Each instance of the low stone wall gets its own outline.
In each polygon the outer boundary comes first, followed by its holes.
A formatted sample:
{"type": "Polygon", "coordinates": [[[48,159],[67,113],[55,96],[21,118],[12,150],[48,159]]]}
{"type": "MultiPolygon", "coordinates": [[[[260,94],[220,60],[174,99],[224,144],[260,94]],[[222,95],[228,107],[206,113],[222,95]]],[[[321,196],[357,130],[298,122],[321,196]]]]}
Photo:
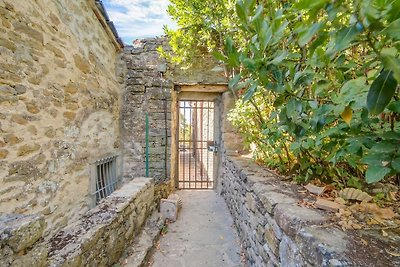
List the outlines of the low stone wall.
{"type": "Polygon", "coordinates": [[[41,239],[44,231],[45,225],[44,216],[15,214],[10,215],[4,214],[0,214],[0,266],[38,266],[42,266],[45,264],[47,257],[47,248],[44,244],[38,245],[41,239]]]}
{"type": "Polygon", "coordinates": [[[23,215],[0,215],[0,266],[33,266],[37,267],[44,266],[110,266],[118,261],[125,250],[132,243],[144,224],[147,217],[151,214],[155,207],[154,196],[155,189],[153,179],[147,178],[136,178],[114,192],[74,223],[64,228],[48,240],[43,241],[42,237],[45,226],[43,217],[23,215]]]}
{"type": "Polygon", "coordinates": [[[300,199],[298,192],[301,188],[296,185],[281,181],[276,175],[250,162],[250,159],[237,156],[224,156],[222,167],[222,179],[219,190],[224,197],[233,216],[240,236],[249,266],[279,266],[283,267],[304,266],[400,266],[400,259],[386,252],[385,249],[395,246],[396,241],[391,242],[390,238],[383,239],[381,233],[370,231],[344,231],[335,226],[332,214],[319,210],[306,208],[297,204],[300,199]]]}

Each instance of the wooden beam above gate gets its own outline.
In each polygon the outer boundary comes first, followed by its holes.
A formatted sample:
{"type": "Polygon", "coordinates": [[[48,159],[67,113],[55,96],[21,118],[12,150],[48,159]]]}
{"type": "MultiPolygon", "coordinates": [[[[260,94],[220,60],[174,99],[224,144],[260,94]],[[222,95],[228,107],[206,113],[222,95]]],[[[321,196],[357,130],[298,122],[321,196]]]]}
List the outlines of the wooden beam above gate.
{"type": "Polygon", "coordinates": [[[225,92],[229,89],[228,88],[226,84],[221,84],[217,85],[213,84],[182,84],[178,85],[175,85],[175,90],[179,92],[195,92],[214,93],[221,93],[225,92]]]}

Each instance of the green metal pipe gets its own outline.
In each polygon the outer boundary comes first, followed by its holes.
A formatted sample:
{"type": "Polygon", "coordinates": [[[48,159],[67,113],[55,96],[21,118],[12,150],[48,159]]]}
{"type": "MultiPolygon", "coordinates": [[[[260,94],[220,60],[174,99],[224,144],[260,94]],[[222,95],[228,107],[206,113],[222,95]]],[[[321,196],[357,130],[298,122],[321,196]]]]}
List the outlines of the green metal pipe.
{"type": "Polygon", "coordinates": [[[146,131],[145,136],[146,134],[145,139],[146,144],[145,151],[145,163],[146,167],[145,174],[146,177],[149,177],[149,122],[148,113],[146,113],[145,122],[146,126],[145,133],[146,131]]]}

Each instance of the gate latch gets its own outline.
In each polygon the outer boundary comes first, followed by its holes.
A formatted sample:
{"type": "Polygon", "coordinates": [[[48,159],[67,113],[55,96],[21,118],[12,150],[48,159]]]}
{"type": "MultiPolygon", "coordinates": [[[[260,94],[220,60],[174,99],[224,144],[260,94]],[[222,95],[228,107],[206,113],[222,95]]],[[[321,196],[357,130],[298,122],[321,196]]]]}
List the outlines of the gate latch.
{"type": "Polygon", "coordinates": [[[208,151],[211,152],[217,153],[218,151],[218,147],[215,141],[208,141],[207,143],[208,151]]]}

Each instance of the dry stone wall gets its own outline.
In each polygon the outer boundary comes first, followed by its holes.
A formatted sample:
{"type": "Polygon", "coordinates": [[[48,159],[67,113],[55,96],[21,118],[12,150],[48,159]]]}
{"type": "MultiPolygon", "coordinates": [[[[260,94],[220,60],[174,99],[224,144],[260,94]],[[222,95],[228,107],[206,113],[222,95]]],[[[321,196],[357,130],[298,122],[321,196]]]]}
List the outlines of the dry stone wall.
{"type": "Polygon", "coordinates": [[[87,211],[90,200],[89,188],[90,178],[89,167],[90,163],[104,156],[118,154],[120,150],[120,88],[118,68],[118,52],[114,43],[103,27],[93,10],[94,1],[78,0],[71,1],[53,0],[20,1],[0,0],[0,212],[27,214],[44,214],[48,229],[55,230],[78,218],[87,211]]]}
{"type": "Polygon", "coordinates": [[[400,259],[393,254],[387,253],[386,248],[393,248],[399,246],[395,236],[388,238],[382,237],[380,230],[344,231],[332,220],[334,214],[297,205],[300,199],[297,192],[303,188],[299,186],[283,182],[274,174],[252,163],[251,159],[231,154],[223,159],[221,191],[234,218],[243,246],[249,266],[279,266],[283,267],[304,266],[365,266],[369,267],[380,266],[400,266],[400,259]]]}
{"type": "Polygon", "coordinates": [[[124,176],[126,178],[145,175],[146,169],[145,163],[146,131],[146,113],[148,114],[149,124],[149,176],[154,178],[158,182],[170,181],[170,155],[171,133],[171,97],[172,83],[165,76],[165,69],[163,75],[159,70],[160,65],[164,63],[157,51],[158,46],[167,46],[167,39],[163,38],[151,38],[135,41],[133,46],[126,46],[124,50],[124,62],[126,62],[125,87],[124,86],[123,99],[124,104],[122,109],[123,129],[122,134],[125,154],[124,167],[124,176]]]}

